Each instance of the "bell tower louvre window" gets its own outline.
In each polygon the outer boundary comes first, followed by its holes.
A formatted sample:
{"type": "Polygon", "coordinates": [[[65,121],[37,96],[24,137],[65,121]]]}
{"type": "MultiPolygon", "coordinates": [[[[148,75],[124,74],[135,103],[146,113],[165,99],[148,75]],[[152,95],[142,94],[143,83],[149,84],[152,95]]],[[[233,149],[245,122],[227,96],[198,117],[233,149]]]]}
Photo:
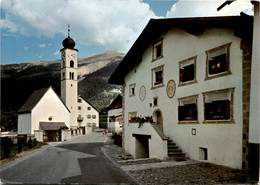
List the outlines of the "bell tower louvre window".
{"type": "Polygon", "coordinates": [[[73,69],[74,65],[74,61],[72,59],[70,62],[70,67],[72,67],[73,69]]]}

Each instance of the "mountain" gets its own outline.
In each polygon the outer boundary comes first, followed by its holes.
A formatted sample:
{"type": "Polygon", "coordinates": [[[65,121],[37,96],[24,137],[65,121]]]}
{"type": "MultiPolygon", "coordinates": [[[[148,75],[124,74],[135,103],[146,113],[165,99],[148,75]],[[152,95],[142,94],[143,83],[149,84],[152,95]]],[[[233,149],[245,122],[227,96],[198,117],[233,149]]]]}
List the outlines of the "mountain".
{"type": "MultiPolygon", "coordinates": [[[[53,61],[41,61],[17,64],[5,65],[1,65],[1,119],[5,112],[12,112],[16,113],[22,105],[34,91],[51,85],[59,96],[60,94],[60,66],[61,60],[57,60],[53,61]]],[[[121,91],[121,86],[119,86],[108,84],[108,79],[124,56],[124,54],[112,51],[108,51],[90,57],[78,59],[78,93],[84,97],[99,110],[109,104],[121,91]]]]}

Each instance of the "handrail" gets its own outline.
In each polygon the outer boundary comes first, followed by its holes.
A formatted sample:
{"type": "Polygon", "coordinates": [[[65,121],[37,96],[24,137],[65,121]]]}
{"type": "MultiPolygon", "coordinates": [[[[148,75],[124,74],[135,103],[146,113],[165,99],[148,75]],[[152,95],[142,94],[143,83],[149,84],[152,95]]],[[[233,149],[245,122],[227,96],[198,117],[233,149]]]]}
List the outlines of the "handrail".
{"type": "Polygon", "coordinates": [[[168,140],[168,138],[158,126],[158,125],[154,123],[150,123],[151,125],[157,133],[162,139],[163,140],[168,140]]]}

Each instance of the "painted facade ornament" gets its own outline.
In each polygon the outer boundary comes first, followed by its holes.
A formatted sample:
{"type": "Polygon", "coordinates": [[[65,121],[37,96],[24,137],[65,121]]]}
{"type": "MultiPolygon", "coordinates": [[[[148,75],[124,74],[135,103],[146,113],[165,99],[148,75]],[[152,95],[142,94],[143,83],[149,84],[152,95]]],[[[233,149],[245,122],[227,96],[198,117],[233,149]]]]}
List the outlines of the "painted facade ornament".
{"type": "Polygon", "coordinates": [[[140,90],[139,91],[139,97],[141,101],[145,101],[144,100],[146,96],[146,90],[144,86],[141,86],[140,90]]]}
{"type": "Polygon", "coordinates": [[[175,94],[176,89],[176,85],[174,80],[170,80],[167,84],[166,91],[167,95],[169,98],[173,98],[173,97],[175,94]]]}

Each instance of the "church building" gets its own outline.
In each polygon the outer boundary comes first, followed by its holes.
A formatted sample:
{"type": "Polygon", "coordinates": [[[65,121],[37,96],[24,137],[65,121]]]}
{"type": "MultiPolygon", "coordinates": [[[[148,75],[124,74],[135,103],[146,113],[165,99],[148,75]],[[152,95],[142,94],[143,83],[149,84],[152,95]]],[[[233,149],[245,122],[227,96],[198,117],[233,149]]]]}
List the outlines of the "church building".
{"type": "Polygon", "coordinates": [[[35,91],[21,107],[18,112],[18,135],[34,134],[38,141],[62,141],[67,139],[72,135],[84,134],[88,133],[98,126],[99,128],[99,111],[85,99],[82,96],[78,95],[78,77],[77,73],[78,67],[77,54],[78,50],[74,48],[75,44],[74,40],[70,36],[70,31],[69,29],[68,36],[62,43],[64,48],[60,50],[62,58],[61,63],[61,97],[59,97],[52,87],[42,89],[35,91]]]}

